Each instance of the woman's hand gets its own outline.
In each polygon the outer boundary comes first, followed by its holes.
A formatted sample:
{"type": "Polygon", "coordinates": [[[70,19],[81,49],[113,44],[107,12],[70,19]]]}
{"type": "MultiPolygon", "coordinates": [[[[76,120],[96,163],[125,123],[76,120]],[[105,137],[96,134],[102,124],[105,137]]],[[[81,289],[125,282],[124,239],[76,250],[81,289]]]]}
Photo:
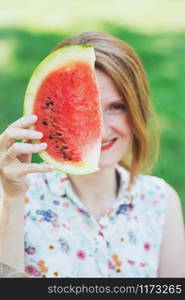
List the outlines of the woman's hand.
{"type": "Polygon", "coordinates": [[[28,189],[28,183],[26,177],[27,173],[40,172],[49,172],[55,169],[51,166],[37,163],[31,163],[31,159],[32,153],[37,153],[46,149],[47,145],[46,143],[30,144],[29,140],[35,139],[39,140],[43,135],[42,133],[34,130],[28,129],[31,125],[37,121],[37,116],[33,115],[25,116],[17,120],[7,127],[7,128],[0,136],[0,181],[4,192],[7,197],[12,197],[24,194],[28,189]],[[19,140],[22,139],[23,143],[16,142],[16,140],[19,140]]]}

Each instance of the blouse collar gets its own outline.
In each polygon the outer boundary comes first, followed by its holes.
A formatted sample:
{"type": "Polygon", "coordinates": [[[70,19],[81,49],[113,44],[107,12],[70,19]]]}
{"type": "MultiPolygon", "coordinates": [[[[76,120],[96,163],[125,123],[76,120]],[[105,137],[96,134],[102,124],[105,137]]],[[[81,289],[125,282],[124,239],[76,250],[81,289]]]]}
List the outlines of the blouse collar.
{"type": "MultiPolygon", "coordinates": [[[[45,174],[50,190],[52,193],[59,197],[63,197],[67,196],[71,201],[76,202],[79,206],[83,206],[81,201],[79,199],[75,192],[74,192],[72,184],[69,178],[68,174],[62,173],[58,171],[53,171],[53,172],[45,174]]],[[[131,205],[135,196],[134,188],[133,188],[130,193],[127,189],[129,180],[129,172],[124,168],[118,164],[116,164],[115,168],[119,175],[120,180],[120,184],[118,192],[117,200],[115,203],[116,207],[118,205],[124,204],[131,205]]]]}

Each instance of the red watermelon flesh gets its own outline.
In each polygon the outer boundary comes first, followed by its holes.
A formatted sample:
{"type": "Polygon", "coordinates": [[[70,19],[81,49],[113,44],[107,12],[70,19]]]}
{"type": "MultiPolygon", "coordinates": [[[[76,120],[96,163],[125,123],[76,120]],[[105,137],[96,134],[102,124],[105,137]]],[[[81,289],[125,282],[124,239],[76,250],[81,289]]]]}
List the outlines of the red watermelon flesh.
{"type": "MultiPolygon", "coordinates": [[[[83,174],[95,172],[99,169],[98,164],[101,148],[101,141],[102,121],[100,101],[94,67],[94,54],[92,46],[84,47],[86,46],[67,46],[50,54],[51,58],[48,57],[34,73],[29,83],[26,95],[24,108],[25,114],[34,114],[38,116],[38,120],[32,127],[34,130],[41,131],[44,135],[40,142],[45,142],[49,145],[46,150],[39,154],[45,161],[54,165],[57,169],[67,173],[78,174],[83,174]],[[56,68],[56,62],[52,70],[52,60],[55,55],[55,62],[57,55],[61,57],[56,68]],[[49,72],[47,72],[47,66],[50,62],[49,72]]],[[[39,141],[32,141],[35,143],[39,141]]]]}

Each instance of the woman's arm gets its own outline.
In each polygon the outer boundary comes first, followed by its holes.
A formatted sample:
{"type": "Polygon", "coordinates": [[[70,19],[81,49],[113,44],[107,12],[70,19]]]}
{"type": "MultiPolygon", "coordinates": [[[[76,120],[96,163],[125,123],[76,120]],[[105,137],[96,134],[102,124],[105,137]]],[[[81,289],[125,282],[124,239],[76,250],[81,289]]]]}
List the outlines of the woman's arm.
{"type": "Polygon", "coordinates": [[[160,258],[159,273],[159,277],[169,277],[173,278],[177,277],[181,278],[185,278],[185,234],[184,225],[180,200],[177,193],[171,186],[167,184],[168,197],[167,200],[167,214],[164,229],[163,241],[162,241],[160,258]]]}
{"type": "Polygon", "coordinates": [[[24,217],[23,219],[24,213],[24,195],[22,195],[10,198],[5,197],[3,193],[1,183],[0,184],[0,198],[1,202],[0,217],[0,257],[1,271],[4,267],[4,265],[8,265],[8,266],[21,272],[24,272],[24,217]]]}

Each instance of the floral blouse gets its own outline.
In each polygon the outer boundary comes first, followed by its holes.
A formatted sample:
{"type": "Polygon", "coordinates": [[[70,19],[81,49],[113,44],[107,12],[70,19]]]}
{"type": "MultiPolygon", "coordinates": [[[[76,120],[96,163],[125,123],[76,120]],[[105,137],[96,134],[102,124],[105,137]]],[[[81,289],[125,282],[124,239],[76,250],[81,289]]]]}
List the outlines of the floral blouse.
{"type": "Polygon", "coordinates": [[[129,198],[126,189],[129,177],[129,173],[124,168],[117,164],[116,171],[120,178],[120,185],[117,200],[107,212],[100,218],[99,222],[96,221],[74,192],[72,185],[67,174],[56,171],[48,173],[36,173],[28,174],[29,186],[25,200],[25,270],[30,277],[117,277],[126,278],[133,277],[137,278],[142,277],[157,277],[159,263],[160,247],[163,235],[163,229],[166,211],[166,185],[165,181],[157,177],[146,175],[142,175],[138,176],[135,186],[132,190],[129,198]]]}

